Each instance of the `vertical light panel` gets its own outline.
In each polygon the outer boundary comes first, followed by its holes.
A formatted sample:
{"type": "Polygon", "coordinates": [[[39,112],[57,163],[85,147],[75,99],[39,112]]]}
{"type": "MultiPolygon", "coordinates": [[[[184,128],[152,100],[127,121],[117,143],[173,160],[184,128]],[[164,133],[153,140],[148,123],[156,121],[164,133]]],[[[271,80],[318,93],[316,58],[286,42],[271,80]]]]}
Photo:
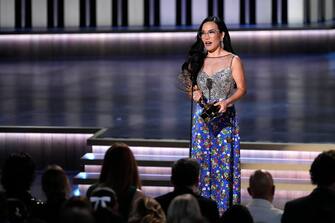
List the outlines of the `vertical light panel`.
{"type": "Polygon", "coordinates": [[[304,0],[288,0],[288,24],[303,24],[304,18],[304,0]]]}
{"type": "Polygon", "coordinates": [[[45,0],[32,0],[32,27],[46,27],[47,25],[47,1],[45,0]]]}
{"type": "Polygon", "coordinates": [[[97,0],[96,3],[96,7],[97,13],[96,11],[97,19],[97,27],[102,26],[111,26],[112,14],[112,7],[111,0],[97,0]]]}
{"type": "MultiPolygon", "coordinates": [[[[18,80],[16,75],[12,75],[10,72],[9,75],[0,75],[0,82],[2,83],[6,83],[7,89],[3,88],[5,87],[0,88],[0,95],[2,96],[2,100],[1,104],[0,109],[1,114],[16,114],[16,111],[18,111],[18,107],[19,103],[17,103],[18,98],[16,95],[16,87],[14,87],[18,84],[18,80]],[[12,100],[7,100],[10,99],[12,100]]],[[[20,66],[20,62],[17,62],[15,67],[15,71],[11,71],[19,73],[22,72],[27,72],[27,71],[21,68],[26,66],[20,66]]],[[[7,147],[3,147],[6,141],[5,140],[6,137],[3,137],[7,134],[0,134],[0,147],[5,148],[7,147]]],[[[16,123],[16,115],[10,115],[12,116],[8,116],[8,121],[14,123],[16,123]]],[[[0,154],[0,158],[5,156],[7,151],[5,149],[1,149],[0,154]]],[[[44,75],[42,76],[46,76],[48,75],[44,75]]]]}
{"type": "Polygon", "coordinates": [[[144,0],[128,0],[128,22],[129,26],[143,26],[144,24],[144,0]]]}
{"type": "MultiPolygon", "coordinates": [[[[132,124],[132,129],[136,129],[135,131],[141,132],[144,128],[146,121],[146,103],[138,103],[139,101],[144,102],[147,100],[146,97],[145,90],[148,86],[147,81],[149,81],[145,78],[147,70],[143,68],[145,67],[145,66],[142,62],[135,66],[138,67],[137,78],[128,78],[126,82],[125,80],[122,84],[129,89],[136,89],[136,91],[130,92],[129,93],[127,104],[131,106],[136,106],[136,112],[132,112],[128,117],[128,121],[132,124]]],[[[114,85],[119,84],[112,81],[111,80],[111,84],[114,85]]],[[[111,102],[115,101],[112,96],[110,99],[111,102]]],[[[111,91],[109,95],[113,95],[113,91],[112,93],[111,91]]],[[[114,106],[118,106],[116,102],[114,106]]],[[[109,126],[113,126],[112,122],[109,126]]],[[[113,89],[113,86],[111,86],[110,89],[113,89]]],[[[158,97],[162,100],[164,98],[158,97]]],[[[106,126],[106,124],[102,125],[100,126],[106,126]]]]}
{"type": "Polygon", "coordinates": [[[0,27],[3,28],[13,28],[15,25],[15,1],[13,0],[0,0],[0,27]]]}
{"type": "Polygon", "coordinates": [[[224,17],[225,23],[230,24],[240,24],[240,1],[232,0],[225,0],[224,3],[224,17]]]}
{"type": "MultiPolygon", "coordinates": [[[[41,69],[37,66],[35,66],[30,69],[32,69],[31,74],[32,75],[30,79],[33,87],[32,91],[32,98],[33,100],[31,102],[33,107],[37,110],[37,109],[41,111],[48,111],[50,107],[51,100],[48,100],[48,97],[44,97],[43,100],[40,96],[41,92],[47,92],[50,88],[50,84],[52,81],[48,75],[40,75],[41,69]]],[[[37,114],[33,114],[31,120],[32,118],[32,123],[48,123],[48,113],[50,112],[40,112],[37,114]]],[[[61,74],[60,77],[62,77],[61,74]]]]}
{"type": "MultiPolygon", "coordinates": [[[[263,92],[257,91],[259,92],[255,92],[255,95],[256,101],[254,104],[255,113],[260,115],[256,115],[255,120],[255,127],[261,129],[273,129],[272,122],[273,117],[273,113],[271,111],[271,106],[265,106],[262,102],[266,101],[270,101],[273,100],[273,92],[268,90],[267,94],[261,93],[263,92]],[[269,115],[264,115],[264,114],[268,114],[269,115]]],[[[257,89],[264,89],[269,87],[267,86],[271,86],[271,78],[265,77],[262,75],[273,72],[266,66],[260,66],[260,67],[256,69],[258,70],[256,76],[254,77],[258,80],[255,83],[256,90],[257,89]]],[[[272,132],[272,131],[265,131],[261,134],[264,138],[269,137],[270,139],[272,132]]]]}
{"type": "Polygon", "coordinates": [[[160,21],[162,26],[175,25],[176,19],[176,0],[161,0],[160,3],[160,21]]]}
{"type": "Polygon", "coordinates": [[[328,20],[332,20],[335,15],[333,15],[334,0],[333,2],[333,0],[325,0],[325,19],[328,20]]]}
{"type": "Polygon", "coordinates": [[[79,27],[79,17],[80,13],[79,8],[79,0],[65,0],[64,3],[64,26],[67,27],[79,27]]]}
{"type": "Polygon", "coordinates": [[[297,66],[293,67],[288,66],[289,69],[285,78],[287,81],[287,104],[288,102],[287,110],[288,108],[287,114],[288,118],[293,121],[287,122],[287,129],[289,136],[293,136],[297,141],[302,140],[300,133],[304,131],[304,123],[299,120],[305,120],[305,114],[306,114],[305,110],[303,106],[290,106],[291,105],[299,103],[303,103],[306,99],[306,92],[304,92],[304,84],[306,80],[303,74],[303,70],[301,66],[297,66]],[[297,76],[301,77],[303,78],[297,78],[297,76]],[[299,116],[299,119],[295,118],[299,116]]]}
{"type": "Polygon", "coordinates": [[[272,22],[272,1],[268,0],[256,0],[256,24],[271,24],[272,22]]]}
{"type": "Polygon", "coordinates": [[[313,22],[317,22],[318,20],[318,3],[319,5],[318,1],[320,0],[310,0],[310,21],[313,22]]]}
{"type": "Polygon", "coordinates": [[[201,0],[193,0],[192,3],[192,24],[195,25],[200,25],[203,20],[207,17],[208,6],[207,1],[201,0]]]}
{"type": "MultiPolygon", "coordinates": [[[[70,122],[72,126],[80,126],[81,120],[80,113],[80,109],[82,106],[82,100],[75,100],[75,98],[80,97],[81,92],[81,73],[77,69],[73,69],[73,70],[69,69],[69,73],[71,73],[72,74],[67,76],[67,81],[72,84],[70,88],[65,86],[64,90],[64,94],[69,99],[64,101],[64,108],[66,112],[67,116],[64,116],[64,121],[67,126],[70,122]]],[[[63,41],[71,41],[66,39],[63,41]]]]}

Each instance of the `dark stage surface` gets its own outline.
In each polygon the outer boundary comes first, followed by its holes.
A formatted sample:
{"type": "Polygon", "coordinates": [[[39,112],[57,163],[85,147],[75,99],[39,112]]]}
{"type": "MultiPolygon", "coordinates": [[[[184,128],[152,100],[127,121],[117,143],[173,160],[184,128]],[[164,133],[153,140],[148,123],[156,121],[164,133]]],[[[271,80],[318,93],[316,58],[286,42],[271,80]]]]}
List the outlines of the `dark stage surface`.
{"type": "MultiPolygon", "coordinates": [[[[112,137],[170,139],[189,139],[190,102],[178,88],[177,74],[183,59],[182,55],[177,57],[143,58],[128,57],[124,58],[99,60],[14,61],[0,61],[0,126],[60,126],[83,127],[105,127],[110,128],[103,137],[112,137]]],[[[317,54],[313,55],[265,56],[241,56],[245,66],[248,86],[247,96],[237,104],[238,114],[240,119],[241,135],[242,141],[303,142],[335,142],[335,54],[317,54]]]]}

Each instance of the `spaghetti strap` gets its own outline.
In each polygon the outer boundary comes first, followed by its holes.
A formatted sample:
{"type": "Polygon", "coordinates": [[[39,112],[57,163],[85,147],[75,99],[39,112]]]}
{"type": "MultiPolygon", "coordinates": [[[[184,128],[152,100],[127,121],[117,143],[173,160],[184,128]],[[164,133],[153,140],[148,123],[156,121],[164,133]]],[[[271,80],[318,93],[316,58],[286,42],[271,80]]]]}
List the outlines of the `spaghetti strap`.
{"type": "Polygon", "coordinates": [[[232,64],[233,60],[236,56],[237,55],[233,54],[232,55],[230,63],[230,68],[232,68],[232,64]]]}

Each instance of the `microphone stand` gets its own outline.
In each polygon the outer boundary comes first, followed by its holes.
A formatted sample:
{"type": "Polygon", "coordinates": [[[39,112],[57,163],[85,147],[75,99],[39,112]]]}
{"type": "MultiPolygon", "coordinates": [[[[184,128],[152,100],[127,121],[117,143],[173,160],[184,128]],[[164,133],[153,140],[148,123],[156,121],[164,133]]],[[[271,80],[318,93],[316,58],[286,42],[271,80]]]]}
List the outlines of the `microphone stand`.
{"type": "MultiPolygon", "coordinates": [[[[209,187],[211,191],[212,180],[211,178],[212,176],[212,159],[211,161],[212,156],[211,158],[212,154],[211,156],[212,149],[210,149],[209,154],[209,166],[210,180],[209,187]]],[[[211,98],[212,80],[213,79],[207,78],[206,83],[206,87],[208,88],[209,92],[208,99],[207,103],[209,103],[211,98]]],[[[212,138],[210,135],[209,136],[212,138]]]]}
{"type": "Polygon", "coordinates": [[[189,158],[191,158],[191,155],[193,143],[192,127],[193,125],[193,90],[194,86],[192,83],[191,92],[191,108],[190,106],[191,113],[190,118],[191,116],[190,121],[190,138],[189,153],[189,158]]]}

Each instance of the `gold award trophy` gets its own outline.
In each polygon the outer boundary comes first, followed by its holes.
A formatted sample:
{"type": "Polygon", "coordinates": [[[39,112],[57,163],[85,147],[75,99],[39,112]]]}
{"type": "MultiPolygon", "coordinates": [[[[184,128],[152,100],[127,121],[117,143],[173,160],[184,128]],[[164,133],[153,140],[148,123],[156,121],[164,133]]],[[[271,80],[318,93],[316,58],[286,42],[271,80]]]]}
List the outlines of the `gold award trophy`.
{"type": "MultiPolygon", "coordinates": [[[[200,103],[203,108],[203,110],[201,114],[200,115],[202,119],[206,122],[209,122],[217,117],[218,117],[222,114],[219,113],[220,108],[221,107],[213,105],[217,102],[214,102],[206,103],[202,97],[202,99],[200,102],[200,103]]],[[[206,81],[206,86],[209,90],[209,100],[212,87],[212,79],[208,78],[206,81]]]]}

